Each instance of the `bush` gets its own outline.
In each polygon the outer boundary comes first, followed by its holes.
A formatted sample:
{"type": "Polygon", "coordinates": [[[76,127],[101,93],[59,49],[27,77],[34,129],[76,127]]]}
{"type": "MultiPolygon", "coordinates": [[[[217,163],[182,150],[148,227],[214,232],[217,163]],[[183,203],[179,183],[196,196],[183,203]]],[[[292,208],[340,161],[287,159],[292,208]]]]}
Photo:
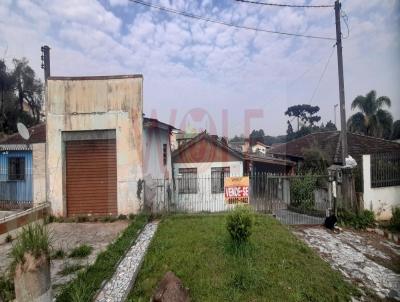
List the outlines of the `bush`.
{"type": "Polygon", "coordinates": [[[69,255],[69,257],[74,258],[82,258],[86,257],[92,253],[93,247],[89,246],[90,245],[83,244],[73,249],[69,255]]]}
{"type": "Polygon", "coordinates": [[[314,206],[314,192],[316,185],[316,178],[309,174],[299,177],[293,179],[290,184],[291,204],[292,206],[297,207],[303,209],[312,209],[314,206]]]}
{"type": "Polygon", "coordinates": [[[127,218],[127,216],[123,214],[120,214],[118,217],[119,220],[126,220],[127,218]]]}
{"type": "Polygon", "coordinates": [[[251,234],[252,227],[254,218],[252,211],[248,207],[244,206],[236,206],[235,209],[230,212],[227,217],[227,222],[226,226],[229,233],[232,239],[235,243],[240,244],[246,242],[251,234]]]}
{"type": "Polygon", "coordinates": [[[133,220],[135,217],[136,216],[132,213],[128,215],[128,218],[131,220],[133,220]]]}
{"type": "Polygon", "coordinates": [[[45,225],[37,223],[32,223],[22,229],[22,231],[18,237],[12,249],[11,254],[13,259],[12,266],[12,271],[16,265],[25,261],[24,258],[25,253],[28,253],[37,258],[43,255],[48,257],[50,253],[50,238],[49,234],[45,225]]]}
{"type": "Polygon", "coordinates": [[[368,210],[364,210],[359,214],[355,214],[346,210],[342,209],[338,211],[338,219],[339,223],[343,225],[352,227],[356,229],[365,229],[365,228],[373,226],[375,221],[374,213],[373,212],[368,210]]]}
{"type": "Polygon", "coordinates": [[[400,231],[400,207],[397,207],[392,209],[392,217],[390,221],[389,228],[396,231],[400,231]]]}

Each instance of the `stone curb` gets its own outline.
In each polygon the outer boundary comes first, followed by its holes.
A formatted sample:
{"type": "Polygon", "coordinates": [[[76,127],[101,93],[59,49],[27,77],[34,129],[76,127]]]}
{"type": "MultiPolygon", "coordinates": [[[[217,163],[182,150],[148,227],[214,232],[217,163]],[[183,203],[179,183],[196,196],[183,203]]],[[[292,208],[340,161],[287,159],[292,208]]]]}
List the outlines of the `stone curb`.
{"type": "Polygon", "coordinates": [[[388,239],[389,240],[390,240],[397,244],[400,244],[400,238],[399,234],[396,234],[389,231],[377,228],[366,228],[366,231],[370,232],[375,233],[388,239]]]}

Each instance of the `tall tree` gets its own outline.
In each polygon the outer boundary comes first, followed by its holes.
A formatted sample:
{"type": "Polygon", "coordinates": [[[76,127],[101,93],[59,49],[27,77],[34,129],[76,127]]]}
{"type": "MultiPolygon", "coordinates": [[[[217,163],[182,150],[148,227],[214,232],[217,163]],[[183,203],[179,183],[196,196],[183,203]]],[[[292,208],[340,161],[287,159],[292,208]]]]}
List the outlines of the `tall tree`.
{"type": "Polygon", "coordinates": [[[377,97],[375,90],[372,90],[364,96],[358,95],[353,101],[351,105],[352,110],[357,109],[361,112],[356,113],[350,117],[347,123],[349,131],[366,135],[384,138],[390,138],[393,121],[391,113],[383,108],[391,106],[391,101],[389,97],[385,96],[377,97]]]}
{"type": "Polygon", "coordinates": [[[15,86],[16,92],[18,99],[19,109],[21,113],[23,110],[23,103],[26,102],[30,108],[32,113],[33,118],[35,119],[36,123],[40,121],[40,116],[42,105],[42,94],[43,86],[41,80],[36,78],[34,70],[29,66],[26,58],[22,58],[21,60],[13,59],[14,66],[15,66],[14,70],[13,75],[15,79],[15,86]]]}
{"type": "Polygon", "coordinates": [[[258,130],[253,130],[250,135],[250,142],[251,144],[255,144],[256,142],[260,142],[264,143],[264,138],[265,134],[262,128],[258,130]]]}
{"type": "Polygon", "coordinates": [[[400,139],[400,120],[396,120],[393,124],[392,134],[391,135],[391,139],[394,140],[400,139]]]}
{"type": "Polygon", "coordinates": [[[314,106],[307,104],[302,104],[298,105],[290,106],[284,114],[290,117],[295,117],[302,121],[303,125],[304,126],[308,127],[313,127],[315,123],[319,122],[322,118],[320,116],[316,115],[319,111],[320,110],[319,106],[314,106]]]}

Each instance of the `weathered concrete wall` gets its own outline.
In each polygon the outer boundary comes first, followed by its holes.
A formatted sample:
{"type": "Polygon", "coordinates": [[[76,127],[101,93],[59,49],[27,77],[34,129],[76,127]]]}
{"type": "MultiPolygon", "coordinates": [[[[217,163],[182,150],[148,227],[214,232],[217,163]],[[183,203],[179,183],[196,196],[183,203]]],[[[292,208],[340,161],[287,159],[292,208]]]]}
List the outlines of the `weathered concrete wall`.
{"type": "Polygon", "coordinates": [[[144,127],[143,132],[143,173],[145,179],[151,178],[156,179],[172,179],[172,170],[171,155],[170,136],[169,131],[157,128],[144,127]],[[163,159],[163,146],[165,143],[167,146],[167,161],[164,166],[163,159]]]}
{"type": "Polygon", "coordinates": [[[32,158],[33,190],[33,204],[34,206],[38,204],[46,201],[46,166],[45,162],[46,158],[46,143],[37,143],[32,145],[32,158]]]}
{"type": "Polygon", "coordinates": [[[392,186],[377,188],[371,188],[371,155],[363,155],[363,171],[364,191],[363,196],[364,204],[364,208],[374,211],[374,212],[379,220],[387,220],[391,218],[392,214],[392,207],[400,207],[400,186],[392,186]]]}
{"type": "Polygon", "coordinates": [[[52,210],[55,215],[66,215],[66,207],[64,167],[64,144],[62,138],[62,131],[102,130],[114,129],[116,133],[117,159],[117,177],[118,213],[128,214],[137,212],[139,208],[139,202],[136,197],[138,180],[142,178],[142,111],[143,105],[142,96],[143,78],[139,76],[118,76],[110,77],[67,78],[53,77],[48,79],[47,86],[47,104],[46,108],[47,124],[47,142],[48,154],[47,158],[48,198],[52,205],[52,210]]]}

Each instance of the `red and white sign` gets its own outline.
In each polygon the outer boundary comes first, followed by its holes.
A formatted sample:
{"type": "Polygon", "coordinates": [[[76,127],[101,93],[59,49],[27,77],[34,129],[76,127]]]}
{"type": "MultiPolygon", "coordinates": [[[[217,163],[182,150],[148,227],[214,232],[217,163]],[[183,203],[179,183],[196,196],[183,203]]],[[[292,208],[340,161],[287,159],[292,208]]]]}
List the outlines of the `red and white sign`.
{"type": "Polygon", "coordinates": [[[225,202],[229,204],[244,203],[249,203],[249,177],[229,177],[224,180],[224,192],[225,202]]]}

